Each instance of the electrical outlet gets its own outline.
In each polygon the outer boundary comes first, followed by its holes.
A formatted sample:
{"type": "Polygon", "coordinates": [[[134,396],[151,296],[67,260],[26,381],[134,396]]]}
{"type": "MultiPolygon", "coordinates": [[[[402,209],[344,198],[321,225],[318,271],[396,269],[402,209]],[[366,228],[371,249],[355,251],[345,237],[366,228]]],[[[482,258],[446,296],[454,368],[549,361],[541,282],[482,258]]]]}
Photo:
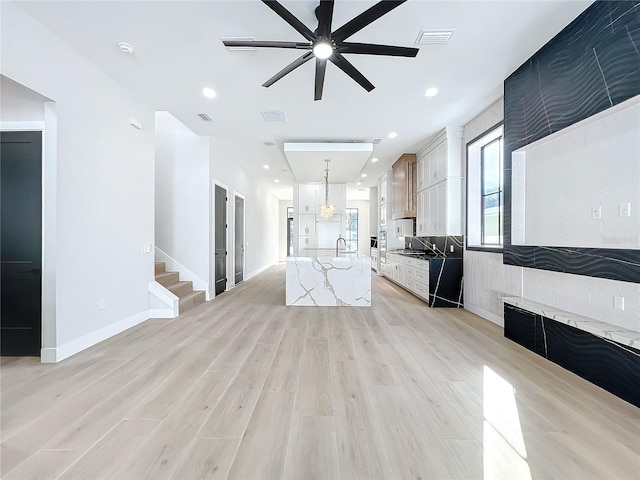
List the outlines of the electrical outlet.
{"type": "Polygon", "coordinates": [[[622,296],[614,296],[614,309],[624,311],[624,297],[622,296]]]}
{"type": "Polygon", "coordinates": [[[454,253],[454,245],[450,245],[450,253],[454,253]]]}
{"type": "Polygon", "coordinates": [[[602,207],[600,206],[596,207],[592,207],[591,212],[592,219],[596,220],[602,218],[602,207]]]}
{"type": "Polygon", "coordinates": [[[105,310],[106,306],[106,302],[105,299],[99,299],[98,304],[98,309],[101,310],[105,310]]]}
{"type": "Polygon", "coordinates": [[[630,203],[626,202],[628,203],[620,203],[619,206],[619,217],[629,217],[630,215],[630,203]]]}

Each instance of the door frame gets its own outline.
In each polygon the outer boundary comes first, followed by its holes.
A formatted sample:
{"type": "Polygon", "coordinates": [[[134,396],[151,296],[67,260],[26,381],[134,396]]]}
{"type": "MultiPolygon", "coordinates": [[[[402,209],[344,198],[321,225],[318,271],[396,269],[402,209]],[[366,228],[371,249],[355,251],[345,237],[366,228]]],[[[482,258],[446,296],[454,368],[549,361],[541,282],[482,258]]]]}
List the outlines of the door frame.
{"type": "Polygon", "coordinates": [[[42,150],[41,154],[42,170],[42,204],[41,273],[41,344],[40,355],[41,363],[56,363],[58,360],[56,352],[57,346],[56,306],[56,250],[55,239],[57,219],[56,201],[57,189],[57,118],[54,101],[44,102],[44,121],[0,121],[0,131],[4,132],[17,131],[42,131],[42,150]]]}
{"type": "Polygon", "coordinates": [[[215,208],[215,187],[218,186],[226,191],[227,202],[226,214],[227,222],[226,243],[227,247],[226,272],[226,287],[225,291],[229,290],[233,284],[231,281],[232,261],[229,254],[229,246],[232,239],[229,226],[230,212],[229,192],[230,190],[229,186],[213,178],[212,177],[210,191],[210,219],[209,248],[210,263],[209,268],[209,281],[208,290],[206,294],[208,300],[215,298],[215,208]]]}
{"type": "MultiPolygon", "coordinates": [[[[233,259],[233,280],[232,287],[236,285],[235,282],[235,239],[235,198],[238,197],[243,199],[243,203],[244,207],[243,212],[242,227],[244,239],[243,240],[243,248],[246,243],[246,196],[234,190],[233,193],[233,212],[234,226],[232,234],[232,243],[234,252],[233,259]]],[[[243,254],[243,282],[246,281],[246,249],[244,249],[243,254]]]]}

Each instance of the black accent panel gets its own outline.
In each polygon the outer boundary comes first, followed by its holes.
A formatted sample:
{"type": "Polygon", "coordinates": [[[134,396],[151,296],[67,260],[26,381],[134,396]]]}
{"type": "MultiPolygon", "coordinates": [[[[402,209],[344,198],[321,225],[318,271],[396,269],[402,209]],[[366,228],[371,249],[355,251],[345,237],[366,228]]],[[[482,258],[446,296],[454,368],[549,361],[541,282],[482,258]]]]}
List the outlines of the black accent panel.
{"type": "Polygon", "coordinates": [[[463,263],[461,258],[434,258],[430,260],[429,271],[429,307],[446,307],[459,308],[463,306],[462,297],[462,273],[463,263]]]}
{"type": "Polygon", "coordinates": [[[505,264],[640,283],[640,251],[599,248],[575,248],[511,245],[511,154],[515,150],[640,94],[640,0],[627,1],[596,1],[569,25],[504,81],[504,188],[505,192],[504,259],[505,264]]]}
{"type": "Polygon", "coordinates": [[[547,358],[553,362],[565,368],[636,406],[640,407],[640,352],[633,353],[633,349],[621,347],[599,337],[575,328],[549,319],[545,319],[545,331],[547,339],[547,358]]]}
{"type": "Polygon", "coordinates": [[[592,334],[545,317],[505,304],[504,309],[504,336],[540,355],[634,405],[640,407],[640,351],[599,337],[592,334]]]}

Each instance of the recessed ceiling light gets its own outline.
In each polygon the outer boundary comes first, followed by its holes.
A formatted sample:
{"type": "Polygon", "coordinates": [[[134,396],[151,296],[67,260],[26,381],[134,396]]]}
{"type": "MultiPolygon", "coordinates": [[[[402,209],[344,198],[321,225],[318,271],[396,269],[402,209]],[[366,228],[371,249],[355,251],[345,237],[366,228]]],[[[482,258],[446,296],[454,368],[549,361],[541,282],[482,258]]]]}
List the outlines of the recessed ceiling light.
{"type": "Polygon", "coordinates": [[[367,176],[367,174],[366,173],[362,173],[362,178],[366,178],[367,176]]]}
{"type": "Polygon", "coordinates": [[[397,133],[395,132],[390,132],[388,135],[389,138],[395,138],[397,137],[397,133]]]}
{"type": "Polygon", "coordinates": [[[266,171],[267,170],[269,169],[269,165],[268,164],[264,164],[263,167],[266,171]]]}
{"type": "Polygon", "coordinates": [[[207,98],[213,98],[216,96],[216,92],[212,89],[208,87],[204,87],[202,91],[203,95],[207,98]]]}
{"type": "Polygon", "coordinates": [[[124,42],[119,42],[117,45],[121,52],[125,53],[126,54],[131,54],[134,52],[134,48],[131,44],[124,42]]]}
{"type": "Polygon", "coordinates": [[[279,183],[279,180],[278,179],[274,179],[275,184],[276,183],[279,183]]]}
{"type": "Polygon", "coordinates": [[[266,146],[275,146],[275,143],[270,141],[265,141],[264,144],[266,146]]]}
{"type": "Polygon", "coordinates": [[[430,97],[436,96],[438,92],[438,89],[435,87],[429,87],[425,92],[425,96],[430,97]]]}
{"type": "Polygon", "coordinates": [[[333,53],[333,46],[329,43],[325,41],[321,41],[316,43],[313,47],[313,53],[317,58],[322,59],[326,59],[330,57],[333,53]]]}
{"type": "Polygon", "coordinates": [[[363,183],[361,182],[356,182],[356,185],[359,186],[363,183]]]}
{"type": "Polygon", "coordinates": [[[371,162],[374,163],[378,161],[379,159],[376,157],[375,157],[371,159],[371,162]]]}

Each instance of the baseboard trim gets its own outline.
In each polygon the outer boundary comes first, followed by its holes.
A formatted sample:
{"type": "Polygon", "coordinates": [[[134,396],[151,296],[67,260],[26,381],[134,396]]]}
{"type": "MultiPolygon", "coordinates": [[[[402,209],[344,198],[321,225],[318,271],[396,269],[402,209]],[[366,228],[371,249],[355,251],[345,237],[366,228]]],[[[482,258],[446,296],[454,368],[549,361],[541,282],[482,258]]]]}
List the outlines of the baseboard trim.
{"type": "Polygon", "coordinates": [[[504,318],[500,316],[485,310],[479,307],[465,303],[464,308],[465,309],[487,320],[504,328],[504,318]]]}
{"type": "Polygon", "coordinates": [[[259,274],[271,267],[277,264],[279,262],[273,262],[271,263],[266,265],[246,275],[246,276],[243,281],[246,281],[259,274]]]}
{"type": "Polygon", "coordinates": [[[70,341],[55,348],[45,348],[41,349],[41,363],[56,363],[84,350],[128,329],[145,321],[150,318],[148,309],[138,313],[107,326],[83,336],[70,341]]]}

